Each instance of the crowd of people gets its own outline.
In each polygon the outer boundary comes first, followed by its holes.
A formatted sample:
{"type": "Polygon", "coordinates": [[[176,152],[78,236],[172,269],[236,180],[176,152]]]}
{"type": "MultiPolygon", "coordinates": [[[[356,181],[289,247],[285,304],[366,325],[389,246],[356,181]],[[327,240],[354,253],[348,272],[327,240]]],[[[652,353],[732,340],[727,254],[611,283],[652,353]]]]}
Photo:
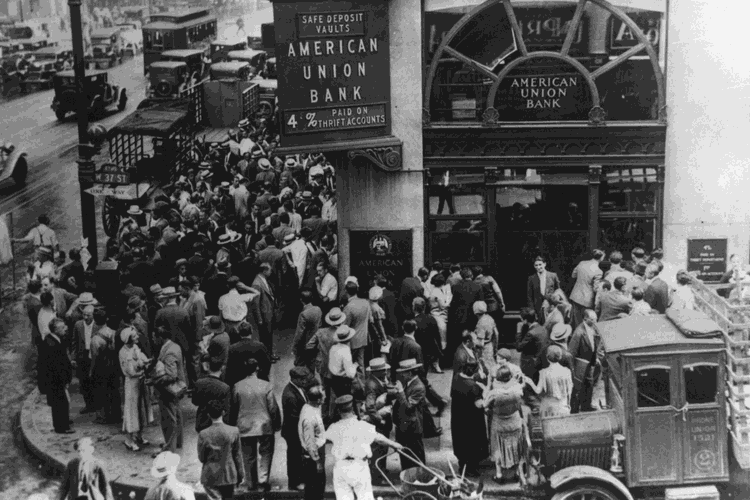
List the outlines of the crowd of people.
{"type": "MultiPolygon", "coordinates": [[[[72,433],[67,390],[75,373],[86,405],[81,413],[96,412],[97,422],[122,425],[127,448],[135,453],[151,445],[143,436],[144,427],[159,419],[164,441],[155,454],[154,476],[162,479],[157,487],[189,498],[174,476],[183,442],[182,400],[188,396],[195,407],[199,458],[203,464],[201,483],[209,498],[230,498],[239,490],[268,491],[277,432],[286,443],[287,488],[305,492],[305,498],[321,498],[325,487],[326,442],[333,442],[333,483],[337,498],[372,498],[372,485],[385,483],[375,464],[392,447],[402,450],[401,469],[426,462],[424,440],[442,434],[438,419],[450,404],[453,451],[465,476],[478,476],[482,460],[493,459],[496,482],[513,481],[520,459],[527,453],[529,412],[546,417],[594,410],[593,391],[601,371],[604,352],[596,322],[640,314],[663,313],[669,308],[695,308],[689,285],[692,277],[682,270],[667,281],[663,253],[635,248],[627,261],[620,253],[595,250],[574,269],[575,284],[568,298],[542,256],[536,258],[527,285],[527,304],[515,335],[506,334],[504,295],[495,279],[482,268],[435,263],[395,286],[381,275],[366,284],[350,275],[338,291],[334,169],[321,156],[277,157],[262,135],[245,127],[242,133],[256,145],[221,172],[210,161],[200,165],[156,198],[150,221],[142,209],[133,205],[116,238],[109,239],[105,258],[120,284],[93,279],[78,250],[62,252],[45,216],[23,240],[36,246],[38,259],[30,269],[26,305],[39,355],[38,383],[51,408],[55,433],[72,433]],[[280,359],[275,340],[283,328],[295,328],[291,348],[295,363],[279,401],[274,394],[270,367],[280,359]],[[450,395],[439,395],[426,374],[451,369],[450,395]]],[[[91,443],[78,441],[78,447],[90,454],[91,443]]]]}

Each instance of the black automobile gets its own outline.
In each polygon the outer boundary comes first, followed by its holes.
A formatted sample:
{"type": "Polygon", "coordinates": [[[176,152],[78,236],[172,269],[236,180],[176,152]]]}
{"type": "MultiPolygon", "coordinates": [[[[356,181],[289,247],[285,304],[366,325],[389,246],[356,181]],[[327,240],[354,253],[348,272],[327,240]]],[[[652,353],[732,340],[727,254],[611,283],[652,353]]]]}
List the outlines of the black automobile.
{"type": "Polygon", "coordinates": [[[53,82],[53,78],[57,71],[55,63],[50,61],[34,61],[29,67],[25,77],[20,83],[22,91],[31,91],[39,89],[48,89],[52,87],[53,82]]]}
{"type": "MultiPolygon", "coordinates": [[[[84,89],[86,95],[87,111],[91,117],[102,116],[108,107],[116,104],[118,111],[123,111],[127,103],[127,97],[126,90],[108,82],[108,71],[95,70],[85,73],[84,89]]],[[[77,95],[75,81],[75,75],[73,71],[63,71],[58,73],[53,77],[55,95],[51,106],[58,120],[63,120],[69,112],[75,113],[77,109],[77,95]]]]}
{"type": "Polygon", "coordinates": [[[152,98],[175,98],[179,97],[179,93],[196,82],[191,81],[188,67],[186,63],[174,61],[158,61],[151,64],[149,68],[149,87],[147,93],[147,97],[152,98]]]}

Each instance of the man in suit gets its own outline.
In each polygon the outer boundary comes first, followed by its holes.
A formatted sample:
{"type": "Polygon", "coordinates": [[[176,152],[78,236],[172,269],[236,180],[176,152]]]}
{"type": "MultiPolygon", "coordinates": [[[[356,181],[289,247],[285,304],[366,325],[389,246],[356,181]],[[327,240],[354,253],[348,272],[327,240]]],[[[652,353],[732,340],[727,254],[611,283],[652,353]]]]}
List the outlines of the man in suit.
{"type": "Polygon", "coordinates": [[[537,256],[533,264],[536,272],[528,278],[527,285],[527,307],[534,309],[537,315],[537,321],[543,324],[545,320],[544,313],[544,302],[550,300],[552,294],[560,287],[560,282],[556,273],[546,270],[547,263],[542,256],[537,256]]]}
{"type": "Polygon", "coordinates": [[[62,500],[76,500],[80,498],[98,498],[102,500],[114,500],[113,493],[105,471],[101,464],[94,456],[94,447],[92,437],[83,437],[75,442],[74,448],[79,455],[68,462],[60,488],[58,498],[62,500]],[[81,463],[87,464],[85,470],[81,470],[81,463]],[[96,491],[98,495],[94,496],[92,491],[96,491]]]}
{"type": "Polygon", "coordinates": [[[245,377],[245,365],[249,359],[255,359],[258,364],[258,378],[265,381],[269,380],[271,361],[266,348],[263,344],[253,338],[253,330],[251,325],[246,322],[242,322],[238,329],[241,338],[237,343],[230,345],[228,355],[225,378],[226,383],[233,386],[245,377]]]}
{"type": "Polygon", "coordinates": [[[451,359],[457,347],[461,344],[462,338],[462,334],[464,330],[473,330],[477,322],[477,317],[473,313],[473,303],[484,300],[484,294],[481,285],[473,280],[473,274],[470,268],[466,267],[460,270],[462,280],[456,283],[452,288],[453,299],[450,304],[448,314],[447,346],[445,356],[451,359]]]}
{"type": "Polygon", "coordinates": [[[259,271],[252,283],[252,287],[260,292],[259,298],[254,299],[254,305],[253,309],[255,321],[259,331],[260,341],[265,345],[273,363],[277,362],[280,358],[275,354],[273,344],[273,333],[275,314],[275,300],[274,293],[269,281],[272,274],[271,266],[267,262],[262,262],[259,267],[259,271]]]}
{"type": "MultiPolygon", "coordinates": [[[[407,277],[402,281],[398,298],[398,305],[397,312],[398,322],[402,323],[404,320],[412,318],[412,307],[413,299],[417,297],[422,297],[424,293],[422,276],[419,273],[417,277],[407,277]]],[[[426,279],[430,272],[423,268],[418,271],[420,272],[427,271],[424,277],[426,279]]]]}
{"type": "Polygon", "coordinates": [[[646,272],[646,279],[651,281],[644,294],[644,300],[655,310],[660,314],[664,314],[671,304],[670,295],[670,290],[669,286],[665,281],[661,279],[660,274],[663,270],[663,264],[657,260],[648,265],[646,272]]]}
{"type": "Polygon", "coordinates": [[[290,381],[283,390],[281,402],[283,411],[283,421],[281,433],[287,444],[287,468],[288,490],[304,491],[302,463],[303,452],[298,430],[300,416],[303,406],[307,403],[306,386],[311,375],[305,367],[296,366],[290,370],[290,381]]]}
{"type": "MultiPolygon", "coordinates": [[[[378,357],[370,360],[367,370],[368,376],[365,382],[365,407],[366,415],[365,420],[375,426],[377,432],[387,437],[390,436],[393,426],[392,405],[396,398],[396,390],[390,384],[388,374],[391,368],[382,357],[378,357]]],[[[387,453],[388,447],[374,442],[372,448],[372,456],[370,462],[370,471],[373,482],[378,485],[386,485],[386,480],[377,473],[376,462],[387,453]]]]}
{"type": "MultiPolygon", "coordinates": [[[[398,379],[396,383],[397,395],[393,410],[396,429],[396,442],[411,450],[417,458],[426,463],[423,439],[423,408],[425,404],[426,390],[419,376],[418,371],[423,365],[414,358],[400,361],[397,369],[398,379]]],[[[401,454],[401,463],[402,471],[413,466],[413,462],[401,454]]]]}
{"type": "Polygon", "coordinates": [[[78,321],[74,327],[73,345],[76,362],[76,366],[77,376],[79,380],[80,390],[84,398],[85,406],[80,413],[83,414],[95,411],[95,396],[92,382],[90,377],[91,365],[91,360],[90,349],[91,341],[99,328],[94,322],[94,306],[88,305],[83,308],[83,319],[78,321]]]}
{"type": "Polygon", "coordinates": [[[602,296],[596,312],[601,321],[607,321],[617,319],[621,314],[625,315],[629,314],[632,307],[632,301],[627,292],[626,288],[627,282],[626,278],[622,276],[618,276],[614,281],[614,289],[602,296]]]}
{"type": "Polygon", "coordinates": [[[348,279],[346,285],[346,293],[351,297],[343,311],[346,317],[345,325],[354,329],[357,334],[351,339],[350,346],[352,353],[352,360],[358,365],[357,369],[360,381],[364,381],[365,354],[365,350],[368,344],[368,331],[372,316],[372,311],[369,301],[358,296],[359,286],[357,281],[348,279]]]}
{"type": "Polygon", "coordinates": [[[199,241],[198,241],[193,244],[194,255],[188,259],[188,270],[190,275],[195,276],[202,280],[207,276],[211,268],[212,262],[203,255],[204,249],[204,243],[199,241]]]}
{"type": "Polygon", "coordinates": [[[72,380],[73,368],[65,346],[68,329],[64,321],[57,318],[50,321],[50,332],[44,340],[42,371],[40,375],[43,381],[43,385],[46,390],[48,404],[51,408],[54,431],[59,434],[71,434],[75,432],[69,425],[69,404],[67,389],[72,380]]]}
{"type": "Polygon", "coordinates": [[[571,403],[571,413],[576,413],[580,411],[593,411],[592,403],[593,391],[601,371],[601,363],[604,358],[604,350],[599,331],[596,324],[597,316],[595,312],[589,309],[585,313],[583,323],[579,325],[573,333],[568,344],[568,349],[574,361],[575,367],[573,371],[574,387],[571,403]]]}
{"type": "Polygon", "coordinates": [[[159,298],[166,304],[156,313],[155,320],[155,324],[167,324],[167,330],[171,336],[171,340],[179,346],[181,355],[186,356],[189,351],[189,345],[188,338],[195,337],[191,332],[193,327],[190,320],[189,313],[178,305],[177,301],[179,294],[174,287],[169,286],[163,289],[159,298]]]}
{"type": "Polygon", "coordinates": [[[212,401],[219,401],[223,403],[225,412],[228,415],[230,408],[230,395],[231,391],[230,386],[221,380],[221,376],[223,365],[223,359],[205,356],[203,363],[204,370],[209,374],[197,380],[194,391],[192,395],[192,403],[197,407],[195,428],[198,433],[211,426],[212,420],[208,413],[209,405],[212,401]]]}
{"type": "Polygon", "coordinates": [[[42,353],[43,343],[41,334],[39,330],[37,321],[39,312],[42,308],[42,304],[40,299],[41,295],[41,282],[38,280],[33,280],[28,283],[27,288],[28,292],[24,298],[25,305],[27,313],[31,326],[31,340],[37,350],[37,382],[41,394],[45,394],[41,381],[41,364],[43,360],[42,353]]]}
{"type": "Polygon", "coordinates": [[[206,314],[206,304],[202,294],[198,293],[198,284],[194,282],[189,276],[179,284],[180,301],[179,304],[181,308],[187,312],[190,321],[191,327],[187,335],[188,349],[185,354],[189,384],[192,389],[201,371],[199,343],[201,339],[197,336],[202,329],[206,314]]]}
{"type": "Polygon", "coordinates": [[[396,337],[398,333],[399,324],[397,312],[397,300],[395,295],[390,289],[390,284],[384,276],[379,275],[376,280],[376,285],[383,289],[383,293],[381,298],[378,303],[385,313],[386,318],[383,324],[387,337],[396,337]]]}
{"type": "Polygon", "coordinates": [[[307,288],[303,288],[300,294],[300,298],[303,305],[303,308],[298,317],[297,325],[293,341],[293,352],[295,357],[294,366],[312,366],[311,360],[308,359],[305,346],[315,333],[320,328],[322,319],[322,312],[320,308],[312,304],[313,298],[313,291],[307,288]]]}
{"type": "Polygon", "coordinates": [[[516,349],[521,353],[520,364],[521,369],[524,375],[536,381],[539,369],[538,361],[549,343],[549,337],[546,328],[536,321],[536,312],[531,308],[525,308],[521,310],[521,316],[522,322],[521,327],[516,336],[516,349]]]}
{"type": "Polygon", "coordinates": [[[215,315],[219,314],[218,304],[220,297],[227,293],[228,287],[227,282],[228,280],[229,262],[223,261],[216,264],[216,273],[206,279],[202,287],[205,294],[205,298],[207,309],[206,313],[209,315],[215,315]]]}
{"type": "Polygon", "coordinates": [[[199,432],[197,447],[199,460],[203,464],[200,480],[209,500],[233,499],[235,486],[243,483],[245,474],[240,437],[237,427],[227,425],[222,419],[225,409],[224,401],[213,400],[208,405],[208,415],[211,420],[211,426],[199,432]]]}
{"type": "Polygon", "coordinates": [[[570,301],[572,306],[571,321],[571,327],[574,328],[583,321],[583,316],[585,309],[593,309],[595,300],[595,291],[597,283],[602,279],[603,274],[599,266],[605,255],[603,251],[599,249],[592,250],[592,258],[579,263],[573,271],[572,276],[576,281],[570,295],[570,301]]]}
{"type": "Polygon", "coordinates": [[[159,379],[159,405],[161,417],[161,426],[165,442],[162,448],[163,451],[170,451],[176,454],[176,450],[182,448],[183,434],[183,418],[180,406],[180,399],[173,396],[163,387],[179,381],[187,383],[182,351],[179,344],[172,340],[173,336],[165,323],[157,324],[157,335],[163,341],[158,357],[164,367],[164,376],[159,379]]]}

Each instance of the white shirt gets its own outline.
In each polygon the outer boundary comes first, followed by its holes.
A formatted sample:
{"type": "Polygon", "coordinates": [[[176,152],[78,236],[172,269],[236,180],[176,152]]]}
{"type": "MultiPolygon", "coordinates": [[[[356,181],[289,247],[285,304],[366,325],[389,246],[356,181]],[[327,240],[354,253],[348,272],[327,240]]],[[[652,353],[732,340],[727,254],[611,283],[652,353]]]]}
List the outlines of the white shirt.
{"type": "Polygon", "coordinates": [[[317,289],[320,296],[324,298],[327,297],[330,302],[334,302],[338,295],[338,285],[337,281],[330,273],[326,273],[319,284],[317,284],[317,289]]]}
{"type": "Polygon", "coordinates": [[[49,327],[49,324],[51,320],[57,317],[55,311],[50,309],[42,308],[39,312],[37,318],[37,325],[41,335],[42,340],[45,340],[46,337],[51,331],[49,327]]]}
{"type": "Polygon", "coordinates": [[[306,268],[306,265],[308,250],[303,240],[297,238],[296,240],[284,248],[284,252],[289,253],[295,266],[298,278],[299,286],[301,286],[306,268]]]}
{"type": "Polygon", "coordinates": [[[54,277],[55,273],[55,266],[51,261],[47,261],[42,264],[38,260],[34,266],[34,271],[32,279],[41,281],[45,278],[50,278],[54,277]]]}
{"type": "Polygon", "coordinates": [[[298,233],[301,231],[302,227],[302,218],[300,214],[294,213],[290,213],[289,212],[290,222],[289,226],[293,229],[298,233]]]}
{"type": "Polygon", "coordinates": [[[87,324],[84,320],[84,334],[85,346],[85,350],[88,351],[90,350],[90,346],[91,340],[94,323],[92,320],[91,324],[87,324]]]}
{"type": "Polygon", "coordinates": [[[220,297],[218,307],[222,313],[222,316],[224,320],[235,322],[243,321],[246,317],[248,312],[247,303],[254,298],[254,294],[240,294],[236,289],[232,289],[226,294],[220,297]]]}
{"type": "Polygon", "coordinates": [[[53,249],[57,247],[58,243],[55,232],[47,226],[43,224],[39,224],[38,226],[30,230],[23,240],[32,241],[34,246],[48,246],[53,248],[53,249]]]}
{"type": "Polygon", "coordinates": [[[538,274],[540,281],[540,290],[542,295],[544,295],[546,290],[546,280],[547,274],[546,270],[541,273],[538,273],[538,274]]]}
{"type": "Polygon", "coordinates": [[[331,425],[323,435],[323,439],[332,443],[332,453],[336,460],[339,461],[349,457],[363,460],[372,456],[371,445],[377,436],[376,428],[372,424],[358,420],[353,416],[339,421],[331,425]]]}
{"type": "Polygon", "coordinates": [[[305,404],[301,411],[298,426],[298,432],[303,449],[309,455],[316,461],[320,460],[318,451],[320,447],[318,444],[323,438],[325,430],[320,407],[314,407],[309,404],[305,404]]]}
{"type": "Polygon", "coordinates": [[[334,376],[343,377],[353,379],[357,371],[356,365],[354,365],[350,346],[344,343],[336,343],[331,347],[329,352],[328,367],[330,374],[334,376]]]}

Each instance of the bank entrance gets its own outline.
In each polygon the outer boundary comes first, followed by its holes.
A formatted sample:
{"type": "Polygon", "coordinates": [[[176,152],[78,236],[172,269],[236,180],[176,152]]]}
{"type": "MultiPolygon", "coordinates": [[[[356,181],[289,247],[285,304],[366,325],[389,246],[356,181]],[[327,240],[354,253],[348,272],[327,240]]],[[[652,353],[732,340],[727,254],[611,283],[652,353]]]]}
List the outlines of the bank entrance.
{"type": "Polygon", "coordinates": [[[526,280],[533,271],[532,260],[538,255],[544,256],[568,293],[573,285],[571,273],[582,256],[593,247],[628,252],[637,244],[649,250],[661,246],[661,214],[664,178],[664,142],[666,129],[660,39],[665,12],[623,9],[604,0],[526,3],[487,1],[467,14],[449,9],[426,13],[425,27],[434,41],[434,33],[444,33],[440,44],[425,43],[427,59],[424,102],[425,261],[482,265],[490,271],[503,288],[508,310],[516,311],[525,305],[526,280]],[[633,43],[624,48],[612,34],[626,31],[632,35],[633,43]]]}

